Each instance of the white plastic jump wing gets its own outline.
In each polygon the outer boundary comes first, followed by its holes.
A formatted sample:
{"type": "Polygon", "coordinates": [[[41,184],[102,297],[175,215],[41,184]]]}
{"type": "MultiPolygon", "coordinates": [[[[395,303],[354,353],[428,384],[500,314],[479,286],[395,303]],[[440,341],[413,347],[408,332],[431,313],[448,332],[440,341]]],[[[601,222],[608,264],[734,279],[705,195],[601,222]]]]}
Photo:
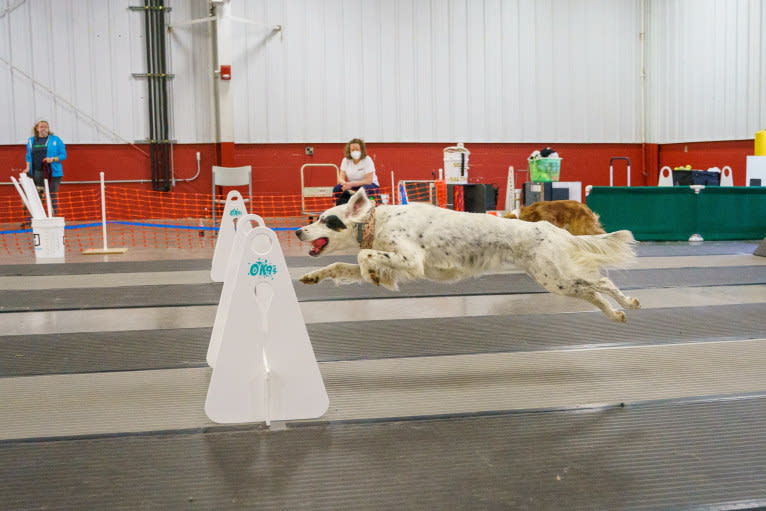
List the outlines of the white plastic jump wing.
{"type": "Polygon", "coordinates": [[[228,317],[237,278],[236,273],[245,245],[244,241],[246,236],[253,228],[253,222],[257,223],[257,226],[265,226],[264,220],[260,216],[253,214],[246,214],[234,222],[235,232],[227,261],[225,276],[213,327],[206,359],[209,366],[214,367],[219,353],[224,325],[228,317]]]}
{"type": "Polygon", "coordinates": [[[271,420],[294,420],[320,417],[328,410],[329,400],[281,249],[275,233],[266,227],[257,227],[244,235],[240,259],[232,267],[234,283],[229,310],[224,320],[220,349],[214,367],[205,404],[205,412],[211,420],[221,423],[265,422],[269,424],[271,420]]]}
{"type": "Polygon", "coordinates": [[[224,280],[229,256],[232,247],[235,231],[234,220],[247,214],[247,210],[243,198],[237,190],[233,190],[228,193],[215,246],[211,269],[211,280],[215,282],[221,282],[224,280]]]}

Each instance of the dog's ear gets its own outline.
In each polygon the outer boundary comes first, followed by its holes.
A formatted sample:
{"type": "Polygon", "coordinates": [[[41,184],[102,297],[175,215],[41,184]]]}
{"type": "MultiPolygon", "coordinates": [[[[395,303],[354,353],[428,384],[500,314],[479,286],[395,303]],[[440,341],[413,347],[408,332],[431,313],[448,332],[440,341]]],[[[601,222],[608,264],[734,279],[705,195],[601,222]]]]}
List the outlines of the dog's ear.
{"type": "Polygon", "coordinates": [[[372,202],[367,196],[364,188],[360,187],[358,191],[350,198],[347,204],[346,215],[347,219],[353,222],[362,222],[369,212],[374,206],[372,202]]]}

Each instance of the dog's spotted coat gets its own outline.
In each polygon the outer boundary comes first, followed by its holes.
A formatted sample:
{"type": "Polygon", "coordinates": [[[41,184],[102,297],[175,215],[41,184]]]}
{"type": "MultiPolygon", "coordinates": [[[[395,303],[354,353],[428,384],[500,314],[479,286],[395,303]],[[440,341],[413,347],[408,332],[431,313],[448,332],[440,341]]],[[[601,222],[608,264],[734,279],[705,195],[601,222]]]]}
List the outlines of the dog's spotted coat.
{"type": "Polygon", "coordinates": [[[576,236],[545,221],[533,223],[500,218],[486,214],[457,212],[424,204],[417,204],[375,207],[362,188],[345,204],[325,211],[316,222],[300,229],[296,233],[301,241],[312,243],[311,255],[359,248],[356,264],[338,262],[304,275],[300,280],[306,284],[315,284],[328,278],[340,283],[367,281],[394,290],[398,290],[398,282],[416,279],[439,281],[453,281],[518,267],[523,270],[548,291],[585,300],[597,306],[613,321],[625,321],[625,313],[614,309],[602,294],[610,295],[621,307],[633,309],[640,308],[639,300],[624,295],[601,271],[608,266],[622,266],[635,258],[633,237],[629,230],[589,236],[576,236]],[[356,227],[370,218],[371,208],[375,208],[375,225],[371,249],[361,249],[356,227]]]}

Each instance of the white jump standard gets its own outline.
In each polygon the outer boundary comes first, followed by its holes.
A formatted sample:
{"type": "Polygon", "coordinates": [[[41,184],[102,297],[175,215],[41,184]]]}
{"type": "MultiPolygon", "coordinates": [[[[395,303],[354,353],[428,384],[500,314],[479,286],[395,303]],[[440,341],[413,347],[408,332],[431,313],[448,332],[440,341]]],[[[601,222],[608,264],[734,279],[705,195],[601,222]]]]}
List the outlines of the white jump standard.
{"type": "Polygon", "coordinates": [[[208,353],[208,360],[213,368],[205,404],[205,412],[211,420],[220,423],[264,422],[309,419],[322,416],[329,408],[329,401],[285,260],[275,232],[263,225],[259,216],[253,215],[259,226],[251,229],[249,215],[244,222],[238,222],[238,229],[226,270],[224,286],[208,353]]]}

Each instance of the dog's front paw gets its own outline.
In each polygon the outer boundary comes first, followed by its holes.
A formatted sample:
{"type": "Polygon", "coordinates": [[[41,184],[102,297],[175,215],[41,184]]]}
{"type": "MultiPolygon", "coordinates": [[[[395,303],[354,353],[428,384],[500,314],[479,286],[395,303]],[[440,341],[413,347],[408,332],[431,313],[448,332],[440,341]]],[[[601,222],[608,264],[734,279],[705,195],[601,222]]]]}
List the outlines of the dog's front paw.
{"type": "Polygon", "coordinates": [[[300,280],[303,284],[317,284],[324,278],[320,271],[315,271],[306,274],[301,277],[300,280]]]}
{"type": "Polygon", "coordinates": [[[629,299],[628,303],[627,308],[634,309],[640,309],[641,305],[638,299],[636,298],[631,298],[633,299],[629,299]]]}

